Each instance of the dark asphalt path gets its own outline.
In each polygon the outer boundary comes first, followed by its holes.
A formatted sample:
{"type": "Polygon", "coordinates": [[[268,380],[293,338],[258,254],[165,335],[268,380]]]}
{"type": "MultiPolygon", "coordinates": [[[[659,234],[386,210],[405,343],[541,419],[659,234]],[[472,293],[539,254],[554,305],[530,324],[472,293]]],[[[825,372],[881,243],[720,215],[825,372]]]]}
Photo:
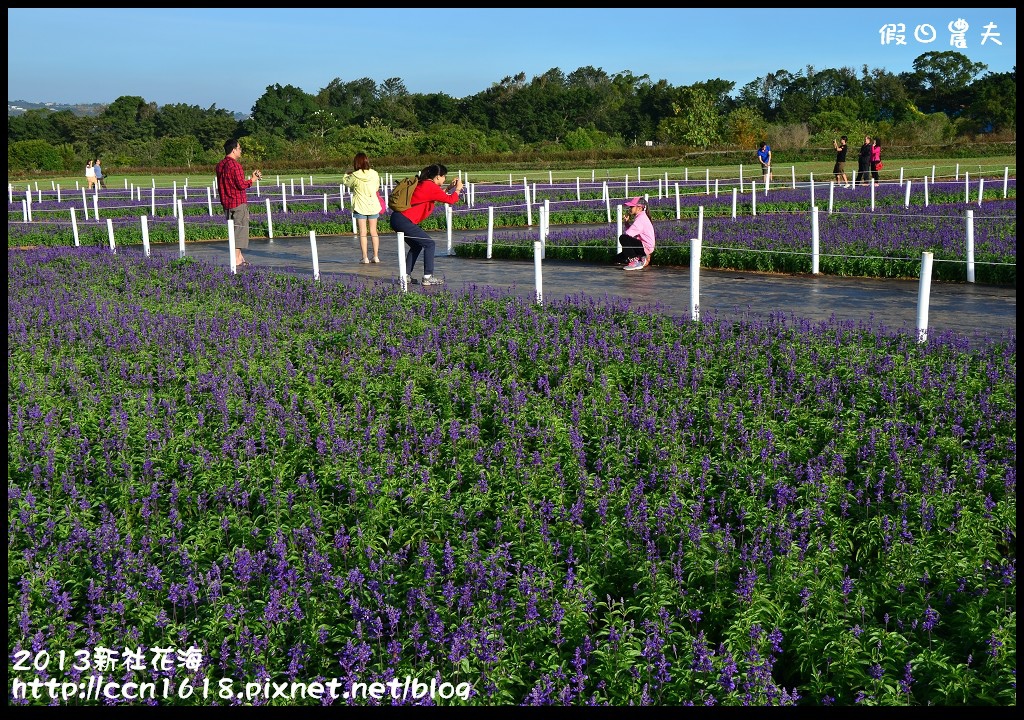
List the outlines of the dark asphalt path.
{"type": "MultiPolygon", "coordinates": [[[[891,330],[913,332],[917,324],[919,280],[874,279],[701,270],[699,307],[703,317],[736,318],[777,313],[818,322],[833,317],[891,330]]],[[[690,317],[690,270],[686,267],[651,266],[638,272],[624,272],[620,267],[569,261],[543,261],[542,289],[545,303],[580,294],[627,299],[634,308],[655,308],[671,316],[690,317]]],[[[954,330],[969,336],[979,333],[990,336],[1016,331],[1016,288],[931,282],[928,331],[954,330]]],[[[448,255],[445,233],[431,233],[437,243],[435,274],[445,278],[448,288],[459,289],[468,284],[506,288],[531,299],[536,296],[534,261],[466,259],[448,255]]],[[[352,236],[317,236],[317,253],[321,277],[370,282],[398,279],[398,246],[395,234],[381,235],[380,264],[361,265],[358,239],[352,236]]],[[[306,238],[253,239],[244,254],[252,267],[312,276],[311,242],[306,238]]],[[[227,241],[187,242],[186,255],[225,266],[230,265],[227,241]]],[[[440,288],[409,285],[410,292],[437,292],[440,288]]],[[[153,251],[178,253],[178,247],[158,246],[153,251]]],[[[422,256],[417,262],[413,278],[422,277],[422,256]]]]}

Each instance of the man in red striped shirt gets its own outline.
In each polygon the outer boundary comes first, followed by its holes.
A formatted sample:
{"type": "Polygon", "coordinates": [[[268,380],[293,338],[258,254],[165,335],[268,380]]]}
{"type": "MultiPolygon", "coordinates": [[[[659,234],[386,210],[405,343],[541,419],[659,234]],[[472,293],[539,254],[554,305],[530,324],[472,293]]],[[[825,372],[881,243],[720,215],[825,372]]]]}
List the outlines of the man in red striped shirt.
{"type": "Polygon", "coordinates": [[[238,140],[230,139],[224,143],[225,156],[216,167],[216,176],[220,200],[227,219],[233,220],[235,235],[235,253],[236,267],[248,264],[242,254],[242,249],[248,249],[249,229],[249,213],[246,190],[262,177],[260,170],[255,170],[249,179],[245,178],[244,172],[239,160],[242,150],[238,140]]]}

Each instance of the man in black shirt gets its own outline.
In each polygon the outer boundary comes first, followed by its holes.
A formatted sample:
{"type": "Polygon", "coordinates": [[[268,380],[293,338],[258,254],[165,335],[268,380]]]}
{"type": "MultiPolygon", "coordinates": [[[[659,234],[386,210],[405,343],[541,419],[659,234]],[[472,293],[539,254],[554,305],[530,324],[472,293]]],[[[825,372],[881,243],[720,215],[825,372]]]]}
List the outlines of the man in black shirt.
{"type": "Polygon", "coordinates": [[[839,141],[834,140],[834,145],[836,152],[836,159],[833,172],[834,172],[836,183],[843,187],[849,187],[849,182],[845,170],[845,163],[848,149],[847,142],[847,136],[842,136],[839,141]]]}

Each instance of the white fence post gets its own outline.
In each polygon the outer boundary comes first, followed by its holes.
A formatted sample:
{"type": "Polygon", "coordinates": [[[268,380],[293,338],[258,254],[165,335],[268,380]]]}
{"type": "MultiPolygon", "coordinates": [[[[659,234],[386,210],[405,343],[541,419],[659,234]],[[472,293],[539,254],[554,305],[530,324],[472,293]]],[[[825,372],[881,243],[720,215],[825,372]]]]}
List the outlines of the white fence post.
{"type": "Polygon", "coordinates": [[[111,253],[116,253],[114,233],[112,225],[112,220],[108,217],[106,221],[107,224],[108,236],[111,253]]]}
{"type": "Polygon", "coordinates": [[[813,276],[819,274],[819,214],[817,206],[812,206],[812,271],[813,276]]]}
{"type": "Polygon", "coordinates": [[[404,236],[404,232],[399,231],[397,234],[398,257],[400,281],[400,285],[402,292],[407,292],[408,288],[408,278],[406,270],[406,254],[404,236]]]}
{"type": "Polygon", "coordinates": [[[320,272],[319,268],[317,247],[315,230],[310,230],[309,235],[311,247],[311,253],[313,274],[314,280],[320,281],[320,272]]]}
{"type": "Polygon", "coordinates": [[[700,262],[702,238],[691,238],[690,243],[690,279],[691,283],[690,294],[690,313],[691,319],[695,321],[699,320],[699,300],[700,262]]]}
{"type": "Polygon", "coordinates": [[[535,276],[536,302],[539,306],[543,304],[542,258],[542,245],[540,241],[534,241],[534,258],[535,276]]]}
{"type": "Polygon", "coordinates": [[[150,245],[148,227],[148,217],[144,215],[140,217],[142,240],[144,254],[146,257],[150,257],[150,245]]]}
{"type": "Polygon", "coordinates": [[[236,255],[235,248],[235,243],[234,220],[229,218],[227,221],[229,253],[229,266],[232,273],[237,273],[236,255]]]}
{"type": "Polygon", "coordinates": [[[486,258],[491,260],[492,256],[493,237],[494,225],[494,206],[492,205],[488,207],[487,246],[486,258]]]}
{"type": "Polygon", "coordinates": [[[270,200],[268,196],[265,200],[266,213],[267,217],[268,234],[268,238],[271,242],[273,239],[273,234],[272,221],[270,200]]]}
{"type": "Polygon", "coordinates": [[[184,258],[185,252],[185,238],[184,217],[182,201],[178,200],[179,207],[179,211],[177,214],[177,219],[179,242],[179,248],[180,256],[184,258]]]}
{"type": "Polygon", "coordinates": [[[70,210],[74,244],[75,247],[80,247],[80,241],[75,209],[74,207],[71,207],[70,210]]]}
{"type": "Polygon", "coordinates": [[[617,254],[622,252],[622,248],[620,240],[620,237],[622,233],[623,225],[623,205],[616,205],[616,251],[617,254]]]}
{"type": "Polygon", "coordinates": [[[928,318],[931,275],[933,260],[933,253],[927,251],[922,253],[917,316],[917,326],[918,342],[923,343],[927,341],[928,318]]]}
{"type": "Polygon", "coordinates": [[[447,255],[452,256],[455,254],[453,250],[453,209],[451,204],[445,204],[446,231],[447,243],[447,255]]]}
{"type": "Polygon", "coordinates": [[[971,283],[975,283],[975,258],[974,235],[974,211],[969,209],[966,216],[966,266],[967,282],[971,283]]]}

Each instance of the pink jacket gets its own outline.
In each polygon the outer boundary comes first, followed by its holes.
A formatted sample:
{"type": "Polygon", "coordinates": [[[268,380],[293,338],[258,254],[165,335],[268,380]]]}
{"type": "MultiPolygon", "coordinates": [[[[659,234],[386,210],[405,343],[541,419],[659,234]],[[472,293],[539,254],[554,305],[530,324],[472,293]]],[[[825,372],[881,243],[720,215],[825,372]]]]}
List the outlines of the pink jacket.
{"type": "Polygon", "coordinates": [[[655,248],[655,235],[652,223],[648,216],[646,211],[638,214],[631,224],[624,230],[624,234],[635,238],[639,238],[647,255],[651,255],[655,248]]]}
{"type": "Polygon", "coordinates": [[[876,145],[872,147],[871,156],[871,161],[876,163],[881,161],[881,147],[876,145]]]}

